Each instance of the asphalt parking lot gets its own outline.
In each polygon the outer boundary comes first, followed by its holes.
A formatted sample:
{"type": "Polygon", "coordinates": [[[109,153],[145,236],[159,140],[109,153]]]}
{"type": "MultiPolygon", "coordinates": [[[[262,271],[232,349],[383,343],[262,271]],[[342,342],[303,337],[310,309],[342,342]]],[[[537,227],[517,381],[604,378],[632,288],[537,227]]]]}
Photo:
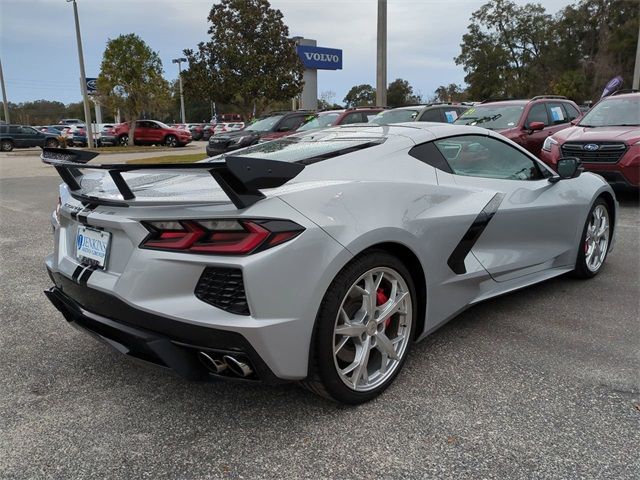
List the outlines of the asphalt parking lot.
{"type": "Polygon", "coordinates": [[[390,389],[375,401],[355,408],[333,405],[293,385],[271,386],[236,383],[196,384],[132,362],[70,327],[41,293],[51,284],[43,265],[43,257],[53,249],[49,214],[55,204],[59,177],[30,154],[10,157],[0,155],[0,270],[1,276],[0,351],[0,478],[604,478],[636,478],[640,467],[640,206],[633,194],[622,195],[616,245],[601,274],[590,282],[564,277],[472,307],[414,348],[404,369],[390,389]]]}

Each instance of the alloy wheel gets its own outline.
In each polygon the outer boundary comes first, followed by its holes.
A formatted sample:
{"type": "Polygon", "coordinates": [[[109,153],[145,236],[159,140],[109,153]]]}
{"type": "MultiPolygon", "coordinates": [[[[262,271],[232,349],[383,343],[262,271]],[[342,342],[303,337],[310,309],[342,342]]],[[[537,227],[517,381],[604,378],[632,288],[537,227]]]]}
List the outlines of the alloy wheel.
{"type": "Polygon", "coordinates": [[[584,244],[586,267],[592,272],[597,272],[601,267],[607,254],[609,243],[609,217],[607,209],[603,205],[599,204],[592,211],[587,228],[584,244]]]}
{"type": "Polygon", "coordinates": [[[350,389],[363,392],[375,389],[391,377],[399,366],[410,341],[412,317],[412,300],[407,283],[396,270],[386,267],[380,267],[368,271],[358,278],[349,289],[341,304],[335,321],[333,350],[334,362],[339,377],[350,389]]]}

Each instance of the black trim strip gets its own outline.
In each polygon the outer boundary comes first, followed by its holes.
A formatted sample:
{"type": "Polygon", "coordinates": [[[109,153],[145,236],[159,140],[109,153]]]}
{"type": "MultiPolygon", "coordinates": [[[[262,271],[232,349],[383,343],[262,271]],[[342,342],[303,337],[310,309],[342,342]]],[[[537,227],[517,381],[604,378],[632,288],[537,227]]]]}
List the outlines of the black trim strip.
{"type": "Polygon", "coordinates": [[[87,283],[90,277],[95,270],[95,268],[91,266],[87,267],[86,267],[80,276],[77,282],[81,285],[87,285],[87,283]]]}
{"type": "Polygon", "coordinates": [[[77,282],[79,276],[84,269],[85,267],[81,265],[77,266],[72,275],[72,277],[73,281],[77,282]]]}
{"type": "Polygon", "coordinates": [[[467,273],[465,265],[465,259],[475,244],[482,233],[497,211],[505,195],[497,192],[477,216],[463,237],[453,251],[448,259],[447,263],[452,270],[458,275],[467,273]]]}

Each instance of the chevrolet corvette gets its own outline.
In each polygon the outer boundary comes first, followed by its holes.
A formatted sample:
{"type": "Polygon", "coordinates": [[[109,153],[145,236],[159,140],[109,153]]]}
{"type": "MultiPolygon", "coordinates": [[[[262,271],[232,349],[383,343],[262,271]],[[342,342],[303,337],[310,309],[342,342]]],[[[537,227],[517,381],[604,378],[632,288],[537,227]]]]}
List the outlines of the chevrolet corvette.
{"type": "Polygon", "coordinates": [[[252,146],[192,164],[102,164],[91,162],[97,154],[75,150],[43,148],[42,161],[53,166],[62,178],[58,204],[51,217],[55,248],[45,261],[53,286],[44,293],[69,323],[131,357],[170,369],[188,379],[211,382],[221,378],[271,382],[298,381],[311,391],[338,402],[357,405],[381,394],[400,372],[412,346],[465,309],[477,303],[567,273],[587,279],[599,273],[613,245],[618,203],[610,186],[598,175],[582,171],[579,158],[558,159],[556,172],[520,146],[494,132],[477,127],[429,123],[408,123],[385,126],[363,124],[310,132],[252,146]]]}

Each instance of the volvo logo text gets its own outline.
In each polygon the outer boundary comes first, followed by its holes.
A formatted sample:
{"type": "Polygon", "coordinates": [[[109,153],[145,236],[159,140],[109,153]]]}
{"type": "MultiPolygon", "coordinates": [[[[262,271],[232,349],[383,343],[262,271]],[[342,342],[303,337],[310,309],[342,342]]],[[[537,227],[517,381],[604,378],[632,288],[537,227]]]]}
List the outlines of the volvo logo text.
{"type": "Polygon", "coordinates": [[[326,54],[322,53],[318,53],[304,52],[305,57],[309,60],[323,61],[326,62],[332,62],[336,63],[340,61],[340,57],[337,55],[326,54]]]}
{"type": "Polygon", "coordinates": [[[591,144],[585,144],[583,147],[584,150],[591,151],[595,151],[599,149],[599,145],[590,143],[591,144]]]}

